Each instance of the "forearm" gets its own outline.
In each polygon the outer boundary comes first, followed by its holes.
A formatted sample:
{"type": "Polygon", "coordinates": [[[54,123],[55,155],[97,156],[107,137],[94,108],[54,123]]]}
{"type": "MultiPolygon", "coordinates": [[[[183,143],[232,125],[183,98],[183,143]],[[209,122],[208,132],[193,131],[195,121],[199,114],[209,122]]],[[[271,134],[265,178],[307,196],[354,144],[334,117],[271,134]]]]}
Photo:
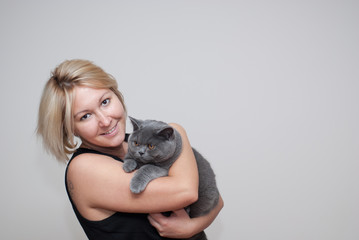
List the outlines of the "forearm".
{"type": "Polygon", "coordinates": [[[178,158],[171,167],[169,171],[168,176],[173,179],[176,188],[182,188],[186,189],[192,193],[190,194],[195,194],[197,199],[198,195],[198,181],[199,181],[197,164],[194,156],[192,148],[190,145],[189,140],[185,131],[182,127],[176,124],[169,124],[173,127],[180,133],[182,140],[182,152],[178,158]]]}

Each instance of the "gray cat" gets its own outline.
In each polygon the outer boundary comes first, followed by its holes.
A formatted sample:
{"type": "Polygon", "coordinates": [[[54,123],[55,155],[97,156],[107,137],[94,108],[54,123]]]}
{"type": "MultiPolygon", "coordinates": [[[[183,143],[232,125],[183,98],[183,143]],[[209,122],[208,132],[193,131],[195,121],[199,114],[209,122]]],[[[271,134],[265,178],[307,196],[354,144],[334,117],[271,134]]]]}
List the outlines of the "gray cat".
{"type": "MultiPolygon", "coordinates": [[[[131,172],[136,169],[138,169],[131,180],[130,189],[132,192],[137,194],[142,192],[150,181],[159,177],[167,176],[169,169],[181,153],[182,147],[182,140],[180,134],[173,128],[166,123],[160,121],[150,120],[140,120],[129,117],[133,126],[133,132],[130,136],[128,142],[128,152],[124,160],[123,168],[125,172],[131,172]]],[[[197,217],[207,214],[217,205],[219,198],[219,192],[216,185],[215,175],[208,161],[199,153],[194,148],[193,151],[196,159],[199,173],[199,191],[198,200],[187,208],[190,218],[197,217]]],[[[198,236],[190,239],[207,239],[203,231],[198,236]]]]}

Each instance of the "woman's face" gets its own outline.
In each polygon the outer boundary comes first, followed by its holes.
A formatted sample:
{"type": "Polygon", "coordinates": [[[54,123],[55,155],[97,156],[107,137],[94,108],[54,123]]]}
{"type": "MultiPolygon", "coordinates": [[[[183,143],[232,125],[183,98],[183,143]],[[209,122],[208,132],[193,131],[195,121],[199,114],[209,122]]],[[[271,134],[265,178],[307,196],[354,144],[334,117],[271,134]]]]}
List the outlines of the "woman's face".
{"type": "Polygon", "coordinates": [[[81,138],[83,143],[94,145],[100,147],[117,147],[121,145],[124,140],[125,136],[126,115],[123,106],[115,93],[109,89],[98,89],[81,86],[77,86],[74,90],[75,96],[73,104],[75,134],[81,138]]]}

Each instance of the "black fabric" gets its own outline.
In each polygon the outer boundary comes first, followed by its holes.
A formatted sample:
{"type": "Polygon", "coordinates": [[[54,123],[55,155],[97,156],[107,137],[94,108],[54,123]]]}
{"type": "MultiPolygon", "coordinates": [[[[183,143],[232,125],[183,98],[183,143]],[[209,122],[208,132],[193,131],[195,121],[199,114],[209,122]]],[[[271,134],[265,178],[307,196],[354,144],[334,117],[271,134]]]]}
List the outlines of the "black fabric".
{"type": "Polygon", "coordinates": [[[93,150],[83,148],[79,148],[73,155],[68,164],[66,169],[65,176],[65,180],[66,190],[74,211],[79,221],[87,236],[91,240],[159,240],[168,239],[160,236],[157,231],[149,222],[147,218],[147,214],[125,213],[117,212],[105,219],[100,221],[91,221],[86,219],[80,214],[72,200],[68,190],[67,181],[67,173],[68,167],[71,163],[72,159],[81,154],[85,153],[89,153],[105,155],[112,157],[115,161],[123,161],[120,158],[93,150]]]}

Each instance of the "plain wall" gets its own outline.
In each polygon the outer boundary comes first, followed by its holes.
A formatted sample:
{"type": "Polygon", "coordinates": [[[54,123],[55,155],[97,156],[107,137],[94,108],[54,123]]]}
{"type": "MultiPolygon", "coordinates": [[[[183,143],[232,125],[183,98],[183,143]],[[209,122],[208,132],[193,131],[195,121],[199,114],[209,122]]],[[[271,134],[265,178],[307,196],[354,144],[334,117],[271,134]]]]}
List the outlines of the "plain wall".
{"type": "Polygon", "coordinates": [[[0,182],[1,189],[0,208],[1,212],[0,239],[73,240],[86,238],[73,213],[64,188],[64,166],[44,152],[34,133],[40,96],[51,70],[63,60],[77,58],[89,59],[102,67],[116,78],[125,97],[129,115],[139,118],[149,118],[180,123],[187,131],[191,142],[211,163],[217,175],[218,185],[226,205],[215,222],[206,230],[210,239],[279,240],[310,240],[359,239],[359,126],[359,2],[346,0],[312,1],[165,1],[68,1],[28,1],[0,0],[0,44],[1,114],[0,123],[1,153],[0,182]]]}

